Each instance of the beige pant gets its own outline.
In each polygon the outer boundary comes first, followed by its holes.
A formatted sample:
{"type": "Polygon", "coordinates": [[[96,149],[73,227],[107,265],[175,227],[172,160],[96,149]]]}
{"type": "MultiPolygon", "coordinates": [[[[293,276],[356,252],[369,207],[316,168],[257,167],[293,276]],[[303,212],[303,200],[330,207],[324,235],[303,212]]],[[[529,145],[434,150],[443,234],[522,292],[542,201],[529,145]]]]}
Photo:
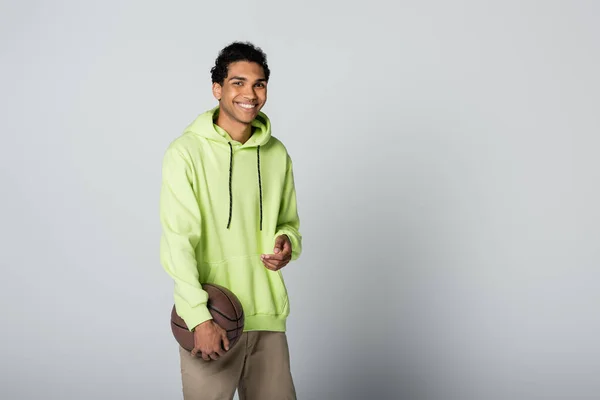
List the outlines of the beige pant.
{"type": "Polygon", "coordinates": [[[200,355],[194,357],[186,350],[180,347],[180,359],[184,400],[232,400],[237,387],[239,400],[296,400],[296,395],[290,369],[289,352],[286,334],[282,332],[252,331],[243,333],[239,341],[222,357],[217,360],[204,361],[200,355]]]}

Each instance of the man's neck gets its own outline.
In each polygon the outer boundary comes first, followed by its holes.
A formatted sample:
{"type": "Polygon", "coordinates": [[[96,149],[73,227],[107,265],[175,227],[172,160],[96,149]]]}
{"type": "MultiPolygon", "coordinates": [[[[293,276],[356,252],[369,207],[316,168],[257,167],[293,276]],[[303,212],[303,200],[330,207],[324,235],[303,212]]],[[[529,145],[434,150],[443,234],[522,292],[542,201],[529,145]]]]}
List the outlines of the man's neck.
{"type": "Polygon", "coordinates": [[[229,118],[223,115],[223,113],[219,113],[218,118],[217,116],[216,124],[227,132],[233,140],[239,142],[243,144],[249,139],[252,133],[252,128],[251,124],[244,124],[237,121],[233,121],[229,118]]]}

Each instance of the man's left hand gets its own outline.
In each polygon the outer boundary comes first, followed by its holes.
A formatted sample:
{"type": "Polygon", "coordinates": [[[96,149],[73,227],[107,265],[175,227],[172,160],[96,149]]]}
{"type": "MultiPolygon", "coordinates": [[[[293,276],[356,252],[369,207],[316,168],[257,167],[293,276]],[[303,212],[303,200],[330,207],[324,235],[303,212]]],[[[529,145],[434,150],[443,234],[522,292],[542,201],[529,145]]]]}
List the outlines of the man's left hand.
{"type": "Polygon", "coordinates": [[[290,262],[291,258],[292,250],[292,246],[288,236],[286,235],[281,235],[276,238],[274,250],[274,254],[265,254],[261,255],[261,259],[266,268],[273,271],[277,271],[286,266],[290,262]]]}

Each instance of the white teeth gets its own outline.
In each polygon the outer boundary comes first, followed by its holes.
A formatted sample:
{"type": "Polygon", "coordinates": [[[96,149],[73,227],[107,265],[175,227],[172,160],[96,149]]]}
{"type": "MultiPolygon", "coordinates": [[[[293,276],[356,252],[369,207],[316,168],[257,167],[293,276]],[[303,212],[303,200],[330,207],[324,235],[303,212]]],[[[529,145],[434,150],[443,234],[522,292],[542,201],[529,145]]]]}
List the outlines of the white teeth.
{"type": "Polygon", "coordinates": [[[249,104],[237,103],[243,108],[250,109],[255,108],[255,105],[249,104]]]}

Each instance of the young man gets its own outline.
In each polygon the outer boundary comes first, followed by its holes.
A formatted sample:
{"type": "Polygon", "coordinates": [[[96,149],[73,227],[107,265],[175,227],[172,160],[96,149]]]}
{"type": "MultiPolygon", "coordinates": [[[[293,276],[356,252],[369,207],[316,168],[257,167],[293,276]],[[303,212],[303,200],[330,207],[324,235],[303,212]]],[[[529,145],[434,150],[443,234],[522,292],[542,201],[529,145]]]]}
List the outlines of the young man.
{"type": "Polygon", "coordinates": [[[174,298],[177,312],[194,333],[195,347],[191,353],[179,347],[184,400],[232,399],[236,388],[241,400],[296,399],[296,394],[291,374],[286,332],[286,319],[290,313],[287,292],[280,270],[300,255],[302,247],[291,158],[283,144],[271,134],[270,120],[261,110],[267,99],[267,87],[270,73],[264,52],[251,44],[236,42],[222,49],[212,70],[212,92],[219,105],[198,116],[166,150],[163,161],[163,177],[160,201],[160,218],[163,231],[161,243],[161,264],[174,281],[174,298]],[[239,342],[230,350],[224,330],[214,322],[206,306],[207,296],[200,283],[214,283],[229,288],[240,300],[245,312],[245,330],[239,342]]]}

